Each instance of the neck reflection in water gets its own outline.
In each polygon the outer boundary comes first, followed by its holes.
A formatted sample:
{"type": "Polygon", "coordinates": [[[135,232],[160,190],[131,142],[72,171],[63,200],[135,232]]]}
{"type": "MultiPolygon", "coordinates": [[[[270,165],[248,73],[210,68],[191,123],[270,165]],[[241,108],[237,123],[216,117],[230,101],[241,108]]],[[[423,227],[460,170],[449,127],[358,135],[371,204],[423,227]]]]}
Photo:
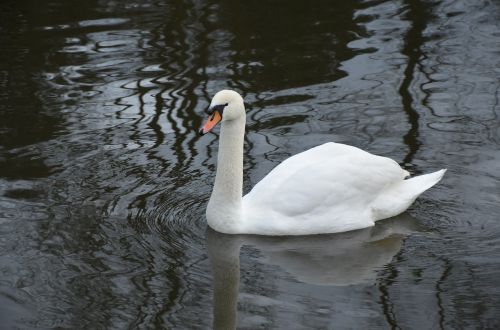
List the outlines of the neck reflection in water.
{"type": "Polygon", "coordinates": [[[299,281],[307,284],[329,286],[344,286],[374,283],[377,278],[377,272],[384,266],[390,262],[399,251],[406,236],[418,230],[417,221],[409,215],[405,213],[396,217],[379,222],[373,227],[345,233],[323,235],[275,237],[248,235],[232,235],[219,233],[207,226],[207,243],[213,278],[213,296],[214,329],[235,329],[237,322],[237,306],[240,275],[240,248],[244,245],[249,245],[258,249],[263,256],[262,262],[279,266],[299,281]]]}

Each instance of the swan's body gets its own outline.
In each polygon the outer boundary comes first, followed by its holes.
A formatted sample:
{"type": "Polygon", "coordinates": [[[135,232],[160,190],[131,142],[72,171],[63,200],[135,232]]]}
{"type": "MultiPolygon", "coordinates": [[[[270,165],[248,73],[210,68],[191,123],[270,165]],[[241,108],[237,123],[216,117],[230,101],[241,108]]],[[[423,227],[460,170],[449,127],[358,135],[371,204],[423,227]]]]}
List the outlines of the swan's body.
{"type": "Polygon", "coordinates": [[[336,143],[326,143],[286,159],[266,176],[246,195],[242,198],[243,162],[243,140],[245,129],[245,111],[242,98],[236,92],[224,90],[216,94],[211,103],[212,116],[203,129],[203,134],[213,128],[218,121],[222,121],[219,146],[218,165],[214,188],[207,209],[208,224],[217,231],[234,234],[285,235],[302,235],[343,232],[373,226],[375,221],[397,215],[405,211],[420,194],[438,182],[444,174],[444,170],[404,180],[410,174],[400,167],[394,160],[384,157],[376,156],[355,147],[336,143]]]}

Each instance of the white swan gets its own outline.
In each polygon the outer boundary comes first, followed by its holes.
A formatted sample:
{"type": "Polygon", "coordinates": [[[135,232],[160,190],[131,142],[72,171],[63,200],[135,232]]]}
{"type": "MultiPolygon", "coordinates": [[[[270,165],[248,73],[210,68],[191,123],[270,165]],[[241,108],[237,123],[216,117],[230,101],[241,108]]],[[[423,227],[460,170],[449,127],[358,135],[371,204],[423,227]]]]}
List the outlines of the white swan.
{"type": "Polygon", "coordinates": [[[445,169],[432,173],[405,180],[410,174],[391,159],[371,154],[355,147],[336,143],[326,143],[286,159],[261,180],[248,194],[242,197],[243,166],[243,150],[246,116],[243,99],[236,91],[222,90],[213,97],[208,112],[209,118],[200,130],[200,134],[205,134],[214,128],[217,123],[221,122],[217,171],[213,191],[206,210],[206,215],[209,226],[220,232],[234,234],[285,235],[303,235],[344,232],[373,226],[375,221],[395,216],[405,211],[421,193],[433,186],[444,176],[445,169]]]}

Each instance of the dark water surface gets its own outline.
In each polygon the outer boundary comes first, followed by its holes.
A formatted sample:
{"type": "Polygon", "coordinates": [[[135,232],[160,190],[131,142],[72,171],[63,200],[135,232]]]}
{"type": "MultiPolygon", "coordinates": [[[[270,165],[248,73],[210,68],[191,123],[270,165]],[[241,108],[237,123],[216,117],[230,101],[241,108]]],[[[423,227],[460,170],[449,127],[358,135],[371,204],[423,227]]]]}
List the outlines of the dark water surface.
{"type": "Polygon", "coordinates": [[[432,329],[500,328],[500,102],[500,2],[487,0],[383,1],[238,1],[88,0],[8,0],[0,2],[0,329],[202,329],[235,326],[246,329],[432,329]],[[346,143],[392,158],[414,174],[448,168],[444,181],[424,194],[404,215],[366,230],[343,234],[296,238],[267,238],[223,235],[207,230],[204,211],[214,181],[217,135],[197,136],[203,113],[215,91],[228,87],[242,92],[249,107],[245,157],[245,191],[288,156],[327,141],[346,143]]]}

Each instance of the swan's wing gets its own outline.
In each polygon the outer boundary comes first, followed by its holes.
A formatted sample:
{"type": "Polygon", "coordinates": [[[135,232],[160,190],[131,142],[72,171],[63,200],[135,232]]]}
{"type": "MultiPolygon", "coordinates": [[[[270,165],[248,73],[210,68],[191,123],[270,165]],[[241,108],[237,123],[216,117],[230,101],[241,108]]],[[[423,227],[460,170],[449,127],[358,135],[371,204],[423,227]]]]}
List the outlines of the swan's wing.
{"type": "Polygon", "coordinates": [[[334,143],[327,143],[290,157],[275,168],[252,189],[244,198],[245,207],[254,210],[259,209],[267,213],[272,212],[277,212],[283,215],[296,218],[302,215],[316,217],[329,213],[343,214],[365,210],[368,204],[374,200],[383,189],[389,185],[404,179],[409,174],[394,161],[388,158],[373,155],[355,147],[334,143]]]}

